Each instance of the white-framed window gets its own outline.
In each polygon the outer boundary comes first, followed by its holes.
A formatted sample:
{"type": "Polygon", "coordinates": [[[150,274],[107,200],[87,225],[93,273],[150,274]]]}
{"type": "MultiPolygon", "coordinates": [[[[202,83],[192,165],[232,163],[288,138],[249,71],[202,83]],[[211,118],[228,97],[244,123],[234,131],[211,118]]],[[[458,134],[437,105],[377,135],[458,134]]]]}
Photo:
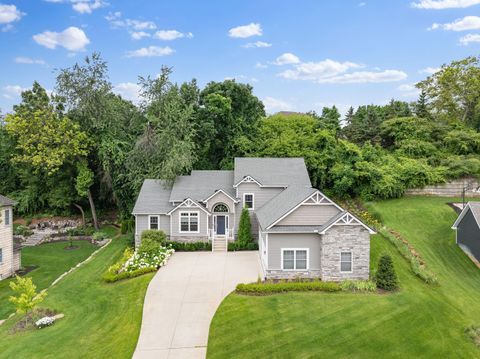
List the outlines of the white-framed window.
{"type": "Polygon", "coordinates": [[[252,193],[244,193],[243,198],[243,203],[245,208],[253,210],[254,208],[254,194],[252,193]]]}
{"type": "Polygon", "coordinates": [[[179,231],[181,233],[199,233],[199,213],[197,212],[180,212],[179,231]]]}
{"type": "Polygon", "coordinates": [[[159,230],[159,223],[160,219],[158,215],[150,215],[149,218],[149,229],[152,230],[159,230]]]}
{"type": "Polygon", "coordinates": [[[10,209],[6,209],[4,213],[5,221],[5,225],[10,225],[10,209]]]}
{"type": "Polygon", "coordinates": [[[340,271],[343,272],[352,272],[352,252],[348,251],[346,251],[340,253],[340,271]]]}
{"type": "Polygon", "coordinates": [[[3,263],[3,250],[4,249],[0,248],[0,264],[3,263]]]}
{"type": "Polygon", "coordinates": [[[282,248],[281,252],[282,256],[281,255],[282,269],[285,270],[309,270],[309,248],[282,248]]]}

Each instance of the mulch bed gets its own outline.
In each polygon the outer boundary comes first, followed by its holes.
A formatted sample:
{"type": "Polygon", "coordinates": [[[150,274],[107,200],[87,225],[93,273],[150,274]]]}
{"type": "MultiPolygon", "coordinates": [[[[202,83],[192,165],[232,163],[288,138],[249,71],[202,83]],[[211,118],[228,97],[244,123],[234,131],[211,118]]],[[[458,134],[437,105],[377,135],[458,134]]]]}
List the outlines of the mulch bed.
{"type": "Polygon", "coordinates": [[[71,250],[75,250],[79,248],[79,246],[74,245],[72,246],[68,246],[64,247],[64,250],[68,250],[67,251],[71,250]]]}
{"type": "Polygon", "coordinates": [[[27,274],[35,269],[36,269],[40,266],[34,265],[30,265],[32,266],[27,266],[22,268],[17,271],[16,272],[17,275],[22,276],[26,275],[27,274]]]}
{"type": "Polygon", "coordinates": [[[29,313],[18,321],[10,330],[10,334],[14,334],[20,332],[28,331],[29,330],[36,329],[35,322],[40,319],[47,316],[51,317],[59,313],[55,311],[50,309],[39,308],[29,313]]]}

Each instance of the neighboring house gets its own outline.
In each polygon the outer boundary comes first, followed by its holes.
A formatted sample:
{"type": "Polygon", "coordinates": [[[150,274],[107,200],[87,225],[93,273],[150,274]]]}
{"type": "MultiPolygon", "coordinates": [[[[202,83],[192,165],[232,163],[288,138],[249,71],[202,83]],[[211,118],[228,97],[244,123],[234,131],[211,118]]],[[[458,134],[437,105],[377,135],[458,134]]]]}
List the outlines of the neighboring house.
{"type": "Polygon", "coordinates": [[[451,228],[456,230],[456,243],[466,252],[474,257],[478,261],[480,261],[480,202],[469,202],[464,208],[451,228]]]}
{"type": "Polygon", "coordinates": [[[142,231],[148,229],[161,229],[174,241],[213,241],[213,250],[226,250],[226,242],[236,240],[241,211],[244,206],[249,209],[252,221],[252,232],[258,241],[260,257],[265,276],[271,278],[294,277],[320,277],[325,280],[340,280],[348,278],[365,279],[369,277],[370,236],[374,231],[316,189],[312,187],[303,158],[236,158],[233,171],[192,171],[190,175],[177,177],[172,185],[160,180],[146,179],[143,184],[133,211],[136,219],[135,233],[138,246],[142,231]]]}
{"type": "Polygon", "coordinates": [[[13,237],[13,207],[16,203],[12,200],[4,196],[0,195],[0,280],[12,276],[16,271],[20,269],[20,248],[14,244],[13,237]]]}

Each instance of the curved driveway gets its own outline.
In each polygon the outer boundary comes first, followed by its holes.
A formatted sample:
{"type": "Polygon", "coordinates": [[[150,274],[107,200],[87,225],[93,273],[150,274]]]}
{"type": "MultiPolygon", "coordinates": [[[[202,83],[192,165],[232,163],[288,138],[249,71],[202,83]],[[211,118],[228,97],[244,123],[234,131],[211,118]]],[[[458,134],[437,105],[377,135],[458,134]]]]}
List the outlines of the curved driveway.
{"type": "Polygon", "coordinates": [[[258,252],[177,252],[170,259],[166,266],[160,269],[149,284],[145,298],[141,331],[133,359],[151,358],[161,359],[166,358],[205,358],[210,323],[217,308],[225,297],[241,282],[254,282],[261,274],[258,252]]]}

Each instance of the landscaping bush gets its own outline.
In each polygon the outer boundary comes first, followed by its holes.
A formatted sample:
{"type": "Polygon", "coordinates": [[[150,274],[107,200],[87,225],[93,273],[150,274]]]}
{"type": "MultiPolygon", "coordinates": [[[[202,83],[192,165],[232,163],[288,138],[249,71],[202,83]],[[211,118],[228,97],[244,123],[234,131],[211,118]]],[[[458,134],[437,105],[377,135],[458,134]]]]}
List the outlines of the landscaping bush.
{"type": "Polygon", "coordinates": [[[377,287],[388,291],[392,291],[398,289],[398,282],[393,263],[392,258],[388,255],[383,255],[380,259],[378,265],[378,269],[376,275],[376,281],[377,287]]]}
{"type": "Polygon", "coordinates": [[[106,233],[102,232],[95,232],[92,237],[94,241],[99,242],[104,240],[108,238],[108,235],[106,233]]]}
{"type": "Polygon", "coordinates": [[[92,236],[95,232],[95,228],[91,226],[78,226],[80,227],[72,228],[67,230],[67,235],[72,236],[92,236]]]}
{"type": "Polygon", "coordinates": [[[473,325],[467,328],[466,328],[465,332],[467,335],[473,342],[477,347],[480,347],[480,327],[478,326],[473,326],[473,325]]]}
{"type": "Polygon", "coordinates": [[[212,249],[212,243],[210,242],[185,242],[167,241],[167,246],[169,246],[175,250],[176,251],[211,251],[212,249]]]}
{"type": "Polygon", "coordinates": [[[239,224],[237,241],[243,245],[245,246],[253,241],[253,239],[251,231],[251,227],[250,214],[248,209],[247,208],[243,208],[241,214],[239,224]]]}
{"type": "Polygon", "coordinates": [[[121,230],[121,233],[124,234],[133,232],[135,227],[135,220],[132,218],[127,218],[129,219],[125,219],[121,220],[120,226],[121,230]]]}
{"type": "Polygon", "coordinates": [[[340,285],[340,286],[343,291],[364,292],[375,292],[376,290],[376,286],[375,282],[368,280],[344,280],[340,285]]]}
{"type": "Polygon", "coordinates": [[[26,237],[33,235],[33,231],[29,228],[27,226],[21,225],[14,225],[13,234],[16,235],[20,235],[26,237]]]}
{"type": "Polygon", "coordinates": [[[340,284],[333,282],[323,282],[319,280],[312,281],[282,281],[274,283],[275,282],[265,282],[245,284],[238,284],[236,288],[236,292],[241,294],[264,295],[287,292],[319,291],[332,292],[340,291],[341,289],[340,284]]]}
{"type": "Polygon", "coordinates": [[[145,239],[149,239],[154,241],[161,245],[165,245],[167,239],[166,235],[163,231],[159,230],[146,230],[142,232],[141,238],[142,244],[145,239]]]}
{"type": "Polygon", "coordinates": [[[246,244],[242,243],[237,240],[237,241],[232,242],[228,242],[228,251],[233,251],[252,250],[258,250],[258,244],[254,242],[251,242],[246,244]]]}

